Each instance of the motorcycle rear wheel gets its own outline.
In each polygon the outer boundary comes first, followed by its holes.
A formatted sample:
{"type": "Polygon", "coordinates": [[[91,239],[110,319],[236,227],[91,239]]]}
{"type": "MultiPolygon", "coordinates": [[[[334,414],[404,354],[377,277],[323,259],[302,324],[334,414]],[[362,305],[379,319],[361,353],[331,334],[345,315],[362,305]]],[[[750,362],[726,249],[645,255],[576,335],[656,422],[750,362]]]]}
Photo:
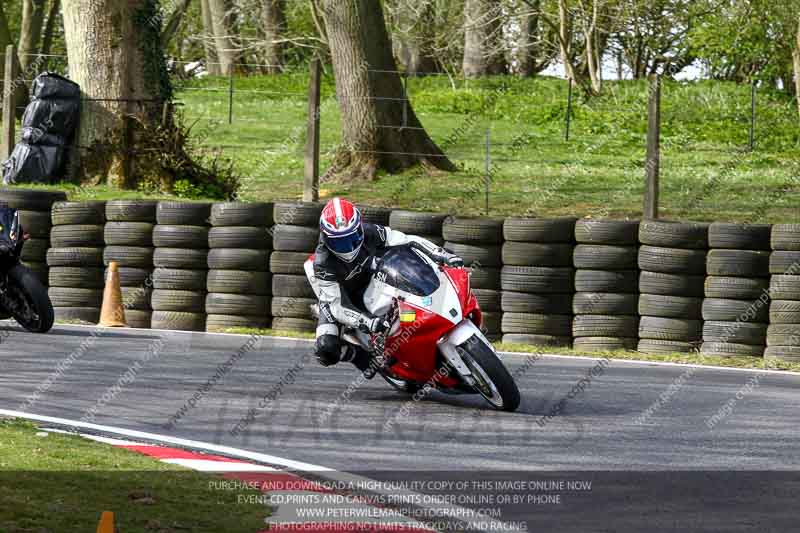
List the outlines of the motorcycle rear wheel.
{"type": "Polygon", "coordinates": [[[7,274],[7,292],[3,296],[3,305],[14,319],[25,329],[34,333],[45,333],[52,328],[54,321],[54,311],[46,289],[32,271],[23,265],[17,264],[10,269],[7,274]]]}
{"type": "Polygon", "coordinates": [[[474,389],[482,396],[496,409],[512,412],[518,408],[520,403],[520,394],[517,386],[513,378],[495,352],[483,339],[474,336],[474,342],[469,341],[459,347],[459,351],[465,363],[469,368],[475,380],[474,389]]]}

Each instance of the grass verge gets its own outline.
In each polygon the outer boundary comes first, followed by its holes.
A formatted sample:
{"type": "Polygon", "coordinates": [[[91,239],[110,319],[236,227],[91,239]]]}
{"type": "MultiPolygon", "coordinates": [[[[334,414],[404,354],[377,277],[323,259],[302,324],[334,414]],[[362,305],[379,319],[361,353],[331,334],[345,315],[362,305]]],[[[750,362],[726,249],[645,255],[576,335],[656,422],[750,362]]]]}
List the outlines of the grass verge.
{"type": "Polygon", "coordinates": [[[269,512],[264,505],[240,503],[239,496],[261,493],[239,490],[221,490],[212,483],[222,479],[158,461],[135,452],[87,440],[76,436],[54,433],[43,434],[30,422],[14,419],[2,419],[0,427],[0,477],[8,477],[0,485],[0,531],[6,533],[95,532],[102,510],[114,511],[117,530],[127,533],[230,532],[252,533],[265,529],[264,520],[269,512]]]}
{"type": "MultiPolygon", "coordinates": [[[[484,214],[486,182],[486,135],[490,135],[489,209],[492,216],[519,215],[547,217],[565,215],[639,219],[642,215],[648,84],[644,81],[608,82],[602,96],[574,104],[570,140],[563,139],[567,84],[562,80],[545,77],[523,80],[508,75],[463,81],[432,75],[409,80],[409,95],[415,112],[432,138],[440,144],[460,170],[451,174],[430,174],[416,168],[398,175],[381,175],[371,182],[328,182],[321,185],[320,197],[347,196],[358,203],[463,214],[484,214]]],[[[750,85],[710,81],[689,83],[663,82],[660,213],[663,218],[706,221],[759,222],[800,222],[797,198],[800,193],[800,139],[795,101],[783,93],[759,90],[755,151],[748,150],[750,119],[750,85]]],[[[282,75],[237,77],[233,124],[228,124],[229,79],[209,77],[181,83],[175,90],[188,122],[194,124],[191,141],[201,154],[229,159],[242,179],[241,199],[265,201],[301,198],[307,109],[307,72],[290,72],[282,75]]],[[[341,118],[332,80],[325,76],[321,112],[321,154],[323,170],[332,160],[341,141],[341,118]]],[[[65,189],[73,200],[142,197],[165,199],[171,196],[57,183],[49,188],[65,189]]]]}

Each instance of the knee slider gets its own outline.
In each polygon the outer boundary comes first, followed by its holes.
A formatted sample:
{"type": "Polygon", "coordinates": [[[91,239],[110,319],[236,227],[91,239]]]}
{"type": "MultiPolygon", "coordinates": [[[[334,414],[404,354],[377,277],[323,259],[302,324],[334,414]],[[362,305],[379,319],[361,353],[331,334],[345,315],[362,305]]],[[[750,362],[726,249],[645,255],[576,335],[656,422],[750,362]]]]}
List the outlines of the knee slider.
{"type": "Polygon", "coordinates": [[[330,364],[334,364],[339,362],[341,355],[341,344],[339,336],[329,335],[323,335],[317,338],[315,350],[317,356],[330,364]]]}

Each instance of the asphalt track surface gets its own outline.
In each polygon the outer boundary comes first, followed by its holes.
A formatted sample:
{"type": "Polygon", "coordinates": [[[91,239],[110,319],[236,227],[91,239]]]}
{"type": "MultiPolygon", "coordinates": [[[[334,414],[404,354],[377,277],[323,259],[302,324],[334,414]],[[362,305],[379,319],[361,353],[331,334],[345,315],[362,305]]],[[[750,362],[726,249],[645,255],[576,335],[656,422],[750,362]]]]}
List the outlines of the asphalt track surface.
{"type": "Polygon", "coordinates": [[[492,412],[479,397],[433,394],[420,401],[395,391],[379,378],[364,383],[351,365],[321,368],[311,356],[312,343],[287,339],[86,328],[59,326],[47,335],[31,335],[5,323],[0,326],[0,408],[79,420],[242,448],[379,479],[561,479],[594,480],[594,488],[585,494],[565,492],[559,504],[503,504],[503,521],[525,520],[532,529],[557,524],[562,531],[633,531],[644,525],[651,531],[786,531],[796,529],[796,499],[800,490],[800,376],[570,358],[506,356],[505,361],[518,383],[523,399],[518,413],[492,412]]]}

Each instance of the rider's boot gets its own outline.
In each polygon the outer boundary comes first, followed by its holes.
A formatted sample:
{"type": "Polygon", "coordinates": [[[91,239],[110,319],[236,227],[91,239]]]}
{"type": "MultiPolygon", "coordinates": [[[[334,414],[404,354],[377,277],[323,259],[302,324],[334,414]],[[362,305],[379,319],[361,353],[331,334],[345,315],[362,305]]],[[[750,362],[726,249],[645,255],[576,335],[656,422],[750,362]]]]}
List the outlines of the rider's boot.
{"type": "Polygon", "coordinates": [[[351,363],[364,373],[365,377],[370,379],[375,376],[375,372],[370,364],[372,358],[368,352],[359,347],[347,344],[342,350],[341,361],[351,363]]]}

